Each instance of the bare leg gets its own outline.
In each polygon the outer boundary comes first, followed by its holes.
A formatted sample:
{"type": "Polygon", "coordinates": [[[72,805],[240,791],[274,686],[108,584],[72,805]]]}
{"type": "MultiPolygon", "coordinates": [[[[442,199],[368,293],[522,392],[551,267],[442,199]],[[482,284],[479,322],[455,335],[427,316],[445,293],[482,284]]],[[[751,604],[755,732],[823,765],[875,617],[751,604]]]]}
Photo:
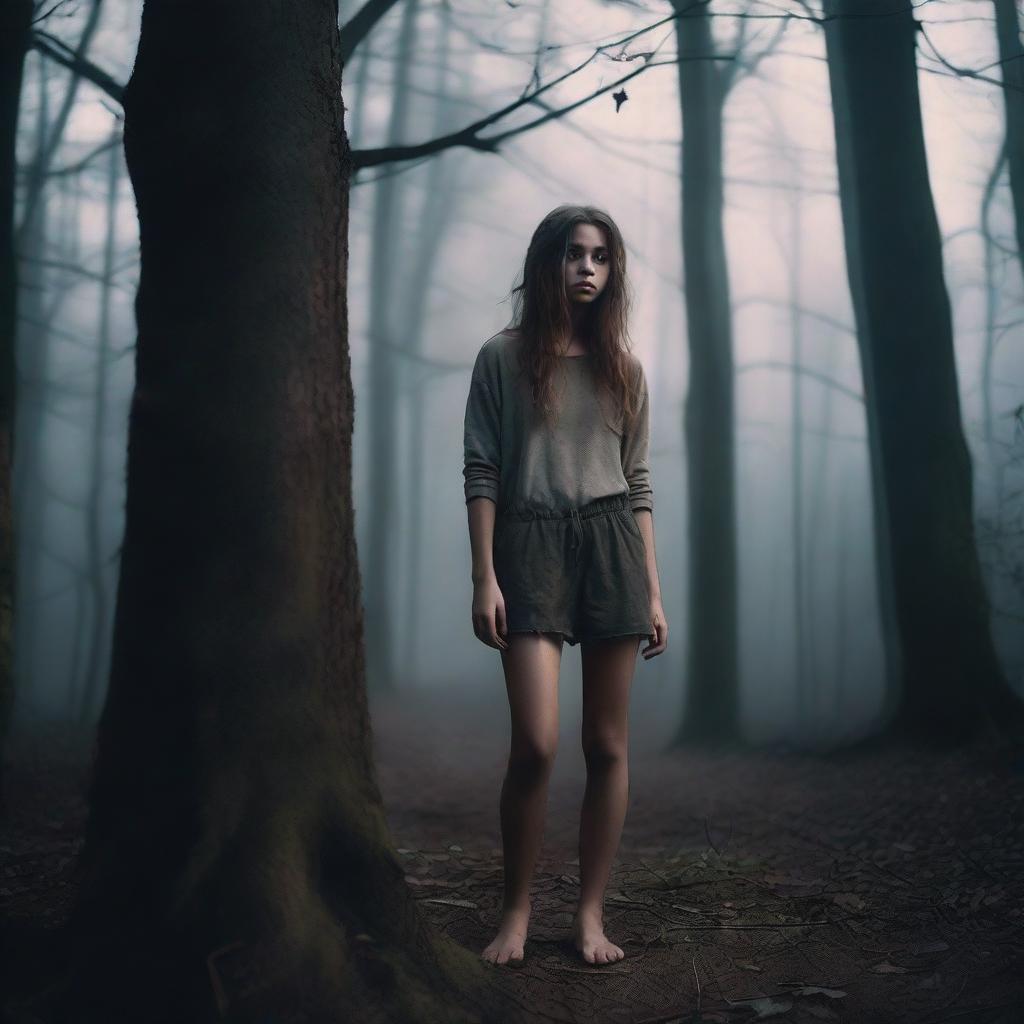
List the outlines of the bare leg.
{"type": "Polygon", "coordinates": [[[605,891],[620,839],[628,802],[628,707],[630,690],[640,641],[637,636],[582,645],[583,699],[582,743],[587,766],[587,780],[581,813],[579,844],[581,886],[580,899],[573,926],[574,941],[585,961],[596,964],[613,962],[623,958],[624,951],[606,938],[603,928],[603,905],[605,891]]]}
{"type": "Polygon", "coordinates": [[[511,743],[507,770],[501,792],[500,810],[504,863],[504,894],[502,920],[497,936],[481,953],[483,958],[497,964],[522,960],[531,907],[529,889],[542,839],[549,780],[556,753],[558,736],[558,681],[563,640],[558,634],[508,633],[508,649],[502,652],[511,719],[511,743]]]}

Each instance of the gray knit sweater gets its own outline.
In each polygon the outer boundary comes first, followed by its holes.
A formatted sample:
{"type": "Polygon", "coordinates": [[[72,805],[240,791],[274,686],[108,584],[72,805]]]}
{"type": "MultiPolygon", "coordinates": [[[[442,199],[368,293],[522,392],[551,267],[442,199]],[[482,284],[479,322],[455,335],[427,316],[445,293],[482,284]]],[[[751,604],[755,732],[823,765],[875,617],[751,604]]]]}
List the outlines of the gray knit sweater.
{"type": "MultiPolygon", "coordinates": [[[[558,419],[546,426],[533,408],[528,383],[518,373],[515,336],[502,332],[485,341],[476,358],[465,413],[464,446],[464,488],[466,501],[481,495],[493,500],[501,512],[535,509],[569,510],[596,498],[627,493],[632,510],[654,510],[648,458],[649,448],[649,399],[646,379],[641,362],[630,353],[641,403],[633,428],[620,432],[606,400],[599,403],[590,354],[560,357],[565,371],[564,390],[558,399],[558,419]]],[[[562,384],[556,373],[555,386],[557,394],[562,384]]]]}

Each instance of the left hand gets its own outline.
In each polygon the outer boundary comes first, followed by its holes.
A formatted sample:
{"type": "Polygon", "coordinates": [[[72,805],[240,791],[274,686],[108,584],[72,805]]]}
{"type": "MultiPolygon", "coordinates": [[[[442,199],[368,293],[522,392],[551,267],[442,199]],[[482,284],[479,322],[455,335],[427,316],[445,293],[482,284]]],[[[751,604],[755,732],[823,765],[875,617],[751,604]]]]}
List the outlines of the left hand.
{"type": "Polygon", "coordinates": [[[652,627],[652,633],[649,637],[648,646],[641,651],[643,658],[648,660],[664,652],[667,647],[668,633],[668,625],[660,596],[650,598],[650,612],[652,627]]]}

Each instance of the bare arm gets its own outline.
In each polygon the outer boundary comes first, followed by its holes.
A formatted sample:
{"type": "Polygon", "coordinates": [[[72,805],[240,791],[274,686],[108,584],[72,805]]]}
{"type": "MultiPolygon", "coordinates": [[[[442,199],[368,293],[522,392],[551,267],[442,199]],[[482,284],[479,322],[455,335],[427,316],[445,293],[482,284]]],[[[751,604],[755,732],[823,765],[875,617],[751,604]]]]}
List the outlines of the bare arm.
{"type": "Polygon", "coordinates": [[[467,504],[467,509],[472,557],[472,579],[474,586],[485,581],[494,574],[493,560],[492,555],[494,528],[496,516],[496,504],[488,498],[478,497],[470,500],[467,504]]]}
{"type": "Polygon", "coordinates": [[[668,626],[662,603],[660,581],[657,566],[653,517],[653,495],[649,465],[650,424],[649,393],[643,367],[637,362],[637,385],[640,402],[635,423],[623,434],[622,455],[624,473],[629,486],[630,502],[634,516],[645,543],[645,564],[652,633],[654,638],[642,652],[645,661],[663,652],[667,648],[668,626]]]}
{"type": "Polygon", "coordinates": [[[493,563],[493,540],[496,515],[496,505],[490,498],[476,497],[466,502],[472,555],[473,604],[472,619],[474,632],[477,638],[489,646],[502,650],[507,649],[505,610],[504,600],[496,579],[493,563]]]}
{"type": "Polygon", "coordinates": [[[659,577],[657,565],[653,516],[652,511],[640,508],[633,513],[644,540],[646,550],[645,563],[648,587],[648,593],[654,638],[642,652],[643,657],[648,660],[667,649],[668,624],[663,610],[659,577]]]}

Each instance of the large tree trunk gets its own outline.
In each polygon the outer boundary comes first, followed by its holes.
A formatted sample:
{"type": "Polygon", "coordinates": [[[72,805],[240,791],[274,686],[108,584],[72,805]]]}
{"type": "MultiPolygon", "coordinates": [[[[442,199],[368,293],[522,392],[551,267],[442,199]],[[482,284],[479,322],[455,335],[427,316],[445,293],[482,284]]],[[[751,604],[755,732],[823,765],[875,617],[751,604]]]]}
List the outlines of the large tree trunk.
{"type": "Polygon", "coordinates": [[[10,0],[0,7],[0,748],[6,733],[14,693],[12,647],[14,592],[14,554],[12,500],[12,470],[15,393],[15,357],[17,272],[14,245],[15,152],[24,62],[33,7],[32,0],[10,0]]]}
{"type": "Polygon", "coordinates": [[[988,607],[974,541],[971,464],[961,424],[949,304],[943,276],[941,241],[930,188],[916,77],[914,17],[910,5],[892,0],[826,0],[826,31],[847,258],[861,357],[869,430],[876,431],[885,520],[880,524],[889,554],[902,660],[897,726],[942,740],[967,735],[994,707],[1016,712],[990,639],[988,607]]]}
{"type": "Polygon", "coordinates": [[[391,844],[375,775],[364,676],[363,618],[352,509],[352,393],[346,304],[349,150],[343,127],[336,7],[333,2],[221,4],[151,0],[144,6],[138,55],[125,95],[125,148],[140,219],[141,253],[135,388],[129,422],[126,518],[116,605],[110,686],[99,729],[82,897],[73,920],[76,953],[62,1008],[64,1020],[197,1023],[219,1019],[217,1000],[232,1020],[470,1020],[481,1015],[455,1005],[452,983],[478,1008],[484,975],[479,958],[434,933],[420,917],[391,844]]]}
{"type": "Polygon", "coordinates": [[[682,240],[690,365],[685,417],[688,507],[688,657],[686,674],[688,697],[680,738],[727,739],[734,736],[738,723],[737,579],[732,334],[728,272],[723,229],[722,124],[724,88],[712,57],[714,50],[708,6],[673,0],[679,59],[678,67],[682,120],[682,240]]]}

